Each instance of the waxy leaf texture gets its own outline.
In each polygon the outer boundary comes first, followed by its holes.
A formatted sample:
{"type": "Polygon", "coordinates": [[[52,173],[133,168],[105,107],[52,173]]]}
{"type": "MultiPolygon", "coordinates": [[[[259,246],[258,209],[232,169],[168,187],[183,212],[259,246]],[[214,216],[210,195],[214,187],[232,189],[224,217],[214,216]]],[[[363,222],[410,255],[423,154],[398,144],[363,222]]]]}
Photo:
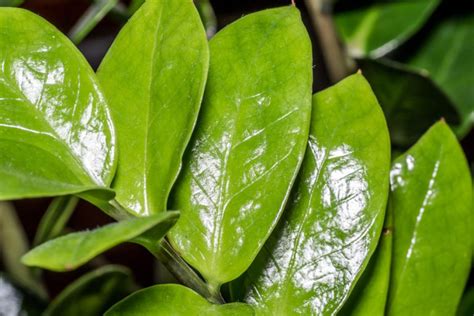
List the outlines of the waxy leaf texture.
{"type": "Polygon", "coordinates": [[[438,122],[408,151],[394,161],[391,172],[391,191],[390,200],[394,216],[393,255],[387,315],[454,315],[462,294],[469,272],[472,253],[471,241],[468,237],[472,232],[472,210],[471,206],[472,194],[470,171],[462,150],[455,136],[444,122],[438,122]]]}
{"type": "Polygon", "coordinates": [[[215,287],[238,277],[248,268],[276,224],[284,207],[304,154],[310,124],[312,79],[311,62],[312,58],[310,41],[297,9],[293,7],[284,7],[250,14],[224,28],[210,42],[210,70],[203,103],[197,127],[172,199],[171,208],[181,210],[181,218],[170,233],[170,240],[179,253],[215,287]]]}
{"type": "MultiPolygon", "coordinates": [[[[93,71],[75,46],[59,31],[40,17],[28,11],[15,8],[0,8],[0,103],[0,195],[0,199],[14,199],[71,194],[104,187],[109,185],[115,172],[115,136],[112,122],[105,98],[101,92],[93,71]]],[[[106,194],[105,200],[110,198],[110,194],[106,194]]]]}
{"type": "Polygon", "coordinates": [[[110,104],[119,142],[119,164],[113,187],[117,193],[116,200],[137,215],[144,216],[166,211],[168,195],[180,169],[182,157],[197,118],[207,76],[209,59],[208,45],[204,28],[192,1],[184,0],[157,0],[146,2],[133,16],[118,35],[99,68],[98,76],[110,104]]]}
{"type": "Polygon", "coordinates": [[[280,223],[245,276],[243,285],[248,289],[243,300],[254,306],[257,315],[333,315],[341,308],[366,266],[377,245],[383,223],[388,193],[388,180],[390,164],[390,145],[387,127],[380,107],[367,82],[359,73],[346,79],[334,86],[315,95],[313,101],[312,121],[308,147],[299,178],[288,207],[280,223]]]}

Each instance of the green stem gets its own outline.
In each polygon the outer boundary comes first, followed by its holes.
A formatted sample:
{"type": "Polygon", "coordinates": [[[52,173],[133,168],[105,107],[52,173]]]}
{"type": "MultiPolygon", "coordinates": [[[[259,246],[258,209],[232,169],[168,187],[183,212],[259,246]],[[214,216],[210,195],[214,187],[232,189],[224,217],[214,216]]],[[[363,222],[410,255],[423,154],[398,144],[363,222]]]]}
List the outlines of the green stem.
{"type": "Polygon", "coordinates": [[[219,288],[212,287],[205,282],[175,251],[166,239],[162,239],[161,243],[156,243],[146,238],[140,238],[135,241],[148,249],[181,283],[192,289],[213,303],[219,304],[223,304],[224,300],[221,295],[219,288]]]}
{"type": "Polygon", "coordinates": [[[94,2],[87,10],[79,20],[73,27],[69,33],[69,36],[76,45],[80,43],[94,28],[118,3],[118,0],[97,0],[97,2],[94,2]]]}
{"type": "Polygon", "coordinates": [[[61,196],[53,199],[41,220],[34,239],[33,246],[36,246],[60,235],[74,211],[80,199],[74,196],[61,196]]]}
{"type": "Polygon", "coordinates": [[[201,18],[203,24],[205,28],[207,37],[210,38],[216,34],[217,30],[217,19],[213,8],[209,0],[195,0],[195,4],[201,18]]]}

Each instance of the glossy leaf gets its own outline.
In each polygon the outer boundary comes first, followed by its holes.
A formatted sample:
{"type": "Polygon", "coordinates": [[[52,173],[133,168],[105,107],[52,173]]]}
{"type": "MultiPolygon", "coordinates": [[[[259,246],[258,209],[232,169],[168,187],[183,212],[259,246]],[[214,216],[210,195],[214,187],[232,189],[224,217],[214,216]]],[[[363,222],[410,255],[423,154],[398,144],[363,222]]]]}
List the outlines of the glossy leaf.
{"type": "Polygon", "coordinates": [[[45,20],[25,10],[14,8],[0,8],[0,100],[0,195],[0,199],[13,199],[71,194],[106,186],[111,182],[115,167],[115,145],[114,130],[105,99],[100,90],[94,73],[84,58],[69,40],[45,20]]]}
{"type": "Polygon", "coordinates": [[[63,196],[54,198],[48,207],[39,224],[36,232],[33,244],[35,246],[57,237],[62,233],[68,221],[72,215],[79,201],[78,197],[70,196],[63,196]]]}
{"type": "Polygon", "coordinates": [[[0,272],[0,315],[5,316],[15,316],[19,315],[36,316],[40,316],[45,307],[45,303],[33,294],[28,292],[28,290],[20,287],[4,274],[0,272]]]}
{"type": "Polygon", "coordinates": [[[425,40],[419,43],[419,47],[407,62],[411,65],[425,70],[434,81],[442,88],[457,107],[463,118],[464,124],[469,125],[464,128],[469,129],[474,122],[474,90],[472,87],[472,71],[474,68],[474,46],[471,41],[474,37],[474,13],[469,15],[452,17],[444,20],[434,27],[430,32],[425,40]]]}
{"type": "Polygon", "coordinates": [[[308,36],[297,9],[293,7],[284,7],[250,14],[223,29],[210,42],[211,59],[208,82],[199,120],[182,174],[176,185],[172,207],[178,207],[182,212],[181,219],[170,233],[171,242],[181,255],[215,287],[236,278],[248,268],[274,227],[282,211],[303,156],[309,128],[311,105],[311,48],[308,36]]]}
{"type": "Polygon", "coordinates": [[[210,303],[193,291],[183,286],[175,284],[166,284],[162,285],[158,285],[144,289],[134,293],[115,305],[105,313],[105,316],[144,315],[145,316],[180,316],[197,315],[220,316],[241,316],[254,315],[252,308],[248,305],[241,303],[235,303],[220,305],[214,305],[210,303]]]}
{"type": "Polygon", "coordinates": [[[113,187],[117,193],[116,201],[139,215],[146,215],[166,211],[168,195],[180,169],[182,157],[196,121],[203,93],[207,75],[209,54],[205,31],[192,1],[180,0],[157,0],[146,2],[129,21],[122,30],[104,59],[98,71],[99,78],[110,104],[119,140],[119,164],[113,187]]]}
{"type": "Polygon", "coordinates": [[[364,75],[368,80],[384,111],[391,135],[391,139],[394,144],[405,148],[415,143],[434,123],[443,118],[452,125],[457,126],[461,121],[455,106],[442,90],[423,72],[418,71],[398,63],[387,60],[376,61],[372,60],[360,60],[359,64],[364,75]]]}
{"type": "Polygon", "coordinates": [[[135,218],[120,222],[107,225],[91,231],[85,231],[72,233],[47,242],[35,248],[29,252],[22,258],[22,262],[27,265],[40,267],[55,271],[66,271],[74,269],[85,263],[99,254],[123,242],[130,241],[148,231],[152,231],[157,243],[174,224],[179,216],[179,212],[166,212],[145,218],[135,218]]]}
{"type": "Polygon", "coordinates": [[[384,315],[385,310],[389,284],[391,263],[392,242],[393,234],[393,220],[391,214],[391,207],[389,206],[387,210],[384,226],[377,248],[366,269],[357,283],[351,295],[338,315],[351,316],[368,316],[366,315],[380,316],[384,315]]]}
{"type": "Polygon", "coordinates": [[[43,316],[70,316],[101,315],[114,304],[123,298],[131,292],[131,285],[130,272],[126,268],[119,266],[109,265],[85,274],[67,287],[52,301],[44,313],[43,316]]]}
{"type": "Polygon", "coordinates": [[[467,237],[472,231],[472,214],[471,210],[472,192],[469,168],[461,148],[454,135],[443,121],[435,125],[406,153],[394,161],[391,173],[391,195],[390,200],[393,207],[394,218],[393,256],[387,315],[454,315],[461,296],[469,273],[471,256],[471,241],[467,237]]]}
{"type": "Polygon", "coordinates": [[[339,31],[348,48],[349,53],[355,57],[362,57],[366,56],[375,57],[380,57],[385,55],[399,46],[421,28],[434,10],[439,5],[440,0],[414,0],[410,1],[400,0],[393,0],[391,1],[377,1],[364,4],[350,10],[338,13],[335,20],[339,31]]]}
{"type": "Polygon", "coordinates": [[[313,115],[308,148],[298,182],[288,207],[280,223],[245,276],[244,282],[248,288],[244,300],[254,306],[258,315],[333,315],[341,308],[366,266],[377,245],[383,223],[388,193],[388,181],[390,162],[390,146],[387,127],[381,110],[368,84],[362,76],[357,74],[322,92],[316,94],[313,100],[313,115]]]}

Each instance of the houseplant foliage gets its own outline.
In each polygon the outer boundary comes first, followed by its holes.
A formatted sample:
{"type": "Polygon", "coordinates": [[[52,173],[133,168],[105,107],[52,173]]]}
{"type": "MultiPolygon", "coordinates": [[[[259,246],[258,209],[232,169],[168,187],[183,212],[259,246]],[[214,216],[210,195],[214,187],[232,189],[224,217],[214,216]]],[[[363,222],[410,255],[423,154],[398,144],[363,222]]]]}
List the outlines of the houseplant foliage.
{"type": "MultiPolygon", "coordinates": [[[[117,36],[96,74],[72,42],[43,18],[20,8],[0,8],[0,239],[1,256],[0,293],[0,314],[53,315],[322,315],[453,315],[472,306],[472,291],[462,298],[473,255],[472,224],[472,181],[468,163],[457,138],[465,134],[473,119],[465,86],[444,83],[460,72],[460,60],[471,48],[464,44],[449,59],[451,66],[431,76],[410,67],[433,68],[439,55],[439,39],[466,27],[471,20],[442,21],[416,53],[398,56],[396,62],[370,59],[398,49],[427,22],[440,1],[417,1],[411,5],[401,1],[357,7],[339,14],[336,20],[346,42],[357,47],[362,70],[313,95],[312,43],[295,5],[253,12],[228,25],[208,41],[200,15],[193,2],[185,0],[133,1],[130,11],[134,13],[117,36]],[[171,272],[180,284],[158,284],[139,290],[132,280],[132,271],[118,265],[105,265],[80,277],[51,301],[42,281],[40,268],[60,272],[78,269],[112,247],[128,241],[143,246],[171,272]],[[9,200],[55,196],[36,235],[31,251],[9,200]],[[95,205],[117,222],[87,231],[64,234],[64,228],[80,197],[95,205]],[[383,16],[391,16],[397,24],[405,11],[415,18],[409,24],[385,25],[383,16]],[[434,95],[439,102],[432,107],[418,105],[434,95]],[[407,150],[395,158],[391,146],[407,150]],[[394,80],[413,84],[389,84],[394,80]]],[[[77,34],[85,35],[93,24],[85,23],[77,34]]],[[[111,12],[116,2],[102,2],[111,12]]]]}

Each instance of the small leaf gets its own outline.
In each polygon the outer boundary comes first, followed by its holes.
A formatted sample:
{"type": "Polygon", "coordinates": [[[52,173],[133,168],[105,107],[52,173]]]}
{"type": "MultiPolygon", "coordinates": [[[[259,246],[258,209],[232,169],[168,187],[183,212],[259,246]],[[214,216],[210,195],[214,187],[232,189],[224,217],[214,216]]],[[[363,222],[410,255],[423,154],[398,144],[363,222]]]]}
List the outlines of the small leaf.
{"type": "Polygon", "coordinates": [[[166,211],[168,195],[180,169],[182,157],[196,121],[206,81],[209,58],[208,46],[205,31],[192,1],[178,0],[157,0],[146,2],[134,15],[121,31],[99,68],[98,76],[110,104],[120,143],[119,158],[120,162],[113,185],[117,193],[116,199],[123,206],[142,216],[166,211]]]}
{"type": "Polygon", "coordinates": [[[152,231],[157,243],[174,224],[179,216],[179,212],[165,212],[153,216],[142,218],[135,218],[120,222],[107,225],[91,231],[87,231],[72,233],[47,242],[35,248],[26,254],[22,259],[23,263],[30,266],[35,266],[55,271],[64,271],[73,270],[103,252],[121,243],[132,240],[145,232],[152,231]]]}
{"type": "Polygon", "coordinates": [[[393,256],[387,315],[454,315],[465,285],[469,273],[471,256],[471,242],[469,236],[472,232],[472,210],[471,206],[472,192],[470,173],[465,157],[459,144],[447,125],[442,121],[432,127],[415,145],[402,156],[395,160],[391,172],[391,191],[390,202],[393,208],[394,218],[393,256]]]}
{"type": "Polygon", "coordinates": [[[248,305],[241,303],[235,303],[220,305],[214,305],[210,303],[193,291],[183,286],[175,284],[166,284],[162,285],[158,285],[144,289],[134,293],[115,305],[105,313],[105,316],[139,315],[144,316],[179,316],[198,315],[221,316],[249,316],[254,315],[252,308],[248,305]]]}
{"type": "Polygon", "coordinates": [[[131,280],[130,271],[122,266],[108,265],[100,268],[84,275],[64,289],[50,304],[43,315],[46,316],[70,316],[101,315],[114,304],[131,292],[131,280]]]}
{"type": "Polygon", "coordinates": [[[248,268],[276,224],[281,214],[303,157],[310,123],[312,74],[310,41],[297,9],[293,7],[284,7],[250,14],[223,29],[210,42],[211,59],[208,82],[199,120],[182,174],[176,185],[171,205],[182,209],[182,217],[170,234],[171,242],[181,255],[215,287],[236,278],[248,268]]]}
{"type": "Polygon", "coordinates": [[[341,308],[366,266],[377,245],[383,223],[388,193],[388,181],[390,162],[390,146],[387,127],[381,110],[368,84],[362,76],[357,74],[314,96],[313,103],[313,115],[308,147],[298,181],[287,209],[280,223],[245,276],[244,281],[248,290],[243,300],[254,306],[257,315],[333,315],[341,308]]]}
{"type": "Polygon", "coordinates": [[[457,126],[461,121],[455,106],[442,90],[429,78],[425,72],[421,72],[396,62],[385,60],[378,61],[365,59],[359,61],[359,65],[374,91],[384,112],[390,131],[392,143],[405,148],[415,143],[434,123],[443,118],[452,125],[457,126]]]}
{"type": "MultiPolygon", "coordinates": [[[[427,71],[429,75],[445,92],[454,103],[463,117],[464,129],[465,133],[473,126],[474,120],[474,90],[472,87],[472,71],[474,67],[474,46],[471,41],[474,37],[474,14],[470,11],[466,11],[472,14],[450,17],[443,20],[432,28],[426,38],[418,44],[418,48],[410,58],[405,61],[411,65],[427,71]]],[[[469,4],[468,10],[472,10],[472,4],[469,4]]]]}
{"type": "Polygon", "coordinates": [[[387,54],[402,44],[423,26],[434,10],[439,5],[440,0],[419,0],[415,1],[395,0],[393,1],[377,1],[362,5],[350,10],[337,13],[335,21],[339,31],[348,48],[349,53],[355,57],[366,57],[368,56],[377,58],[387,54]]]}
{"type": "Polygon", "coordinates": [[[338,315],[351,316],[384,315],[388,291],[390,275],[393,229],[393,224],[391,207],[389,206],[386,212],[384,228],[376,250],[370,261],[366,269],[357,283],[351,295],[338,315]]]}
{"type": "Polygon", "coordinates": [[[0,184],[0,200],[72,194],[95,189],[101,189],[110,184],[115,170],[115,138],[113,126],[106,102],[100,90],[94,73],[84,58],[69,40],[50,24],[38,16],[25,10],[14,8],[0,8],[0,92],[0,184]]]}

